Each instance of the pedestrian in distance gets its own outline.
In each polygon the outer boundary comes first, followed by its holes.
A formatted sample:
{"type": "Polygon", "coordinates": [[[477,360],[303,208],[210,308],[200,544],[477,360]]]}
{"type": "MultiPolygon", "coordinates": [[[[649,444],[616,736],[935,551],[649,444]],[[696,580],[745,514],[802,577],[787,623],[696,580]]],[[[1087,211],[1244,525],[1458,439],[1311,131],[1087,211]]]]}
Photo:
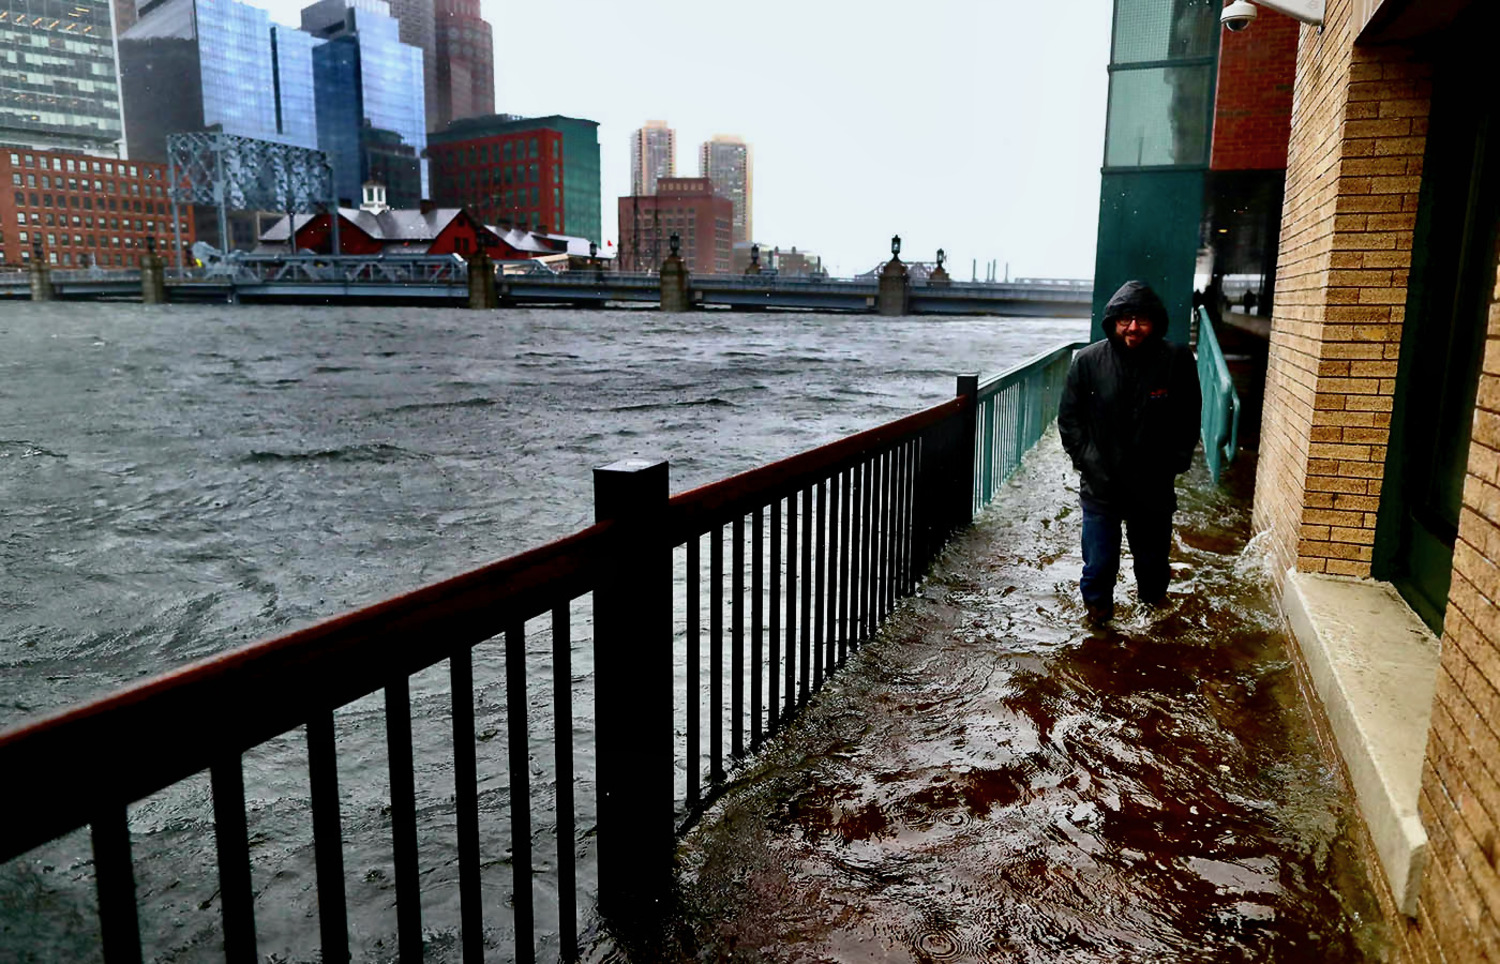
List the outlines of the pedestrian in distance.
{"type": "Polygon", "coordinates": [[[1083,521],[1081,594],[1090,620],[1097,625],[1114,618],[1114,588],[1119,573],[1122,525],[1129,542],[1140,602],[1154,606],[1164,602],[1170,576],[1169,557],[1176,500],[1175,477],[1189,468],[1199,435],[1201,396],[1193,351],[1164,340],[1169,318],[1161,298],[1144,282],[1129,281],[1107,303],[1102,321],[1105,338],[1076,353],[1070,367],[1057,419],[1062,443],[1079,475],[1083,521]]]}

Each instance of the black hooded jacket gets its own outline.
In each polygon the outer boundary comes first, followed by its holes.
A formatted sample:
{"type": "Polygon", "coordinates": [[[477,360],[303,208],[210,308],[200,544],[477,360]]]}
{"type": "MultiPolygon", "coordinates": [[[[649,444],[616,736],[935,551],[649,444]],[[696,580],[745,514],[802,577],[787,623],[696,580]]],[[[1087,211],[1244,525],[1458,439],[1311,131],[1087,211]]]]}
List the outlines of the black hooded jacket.
{"type": "Polygon", "coordinates": [[[1132,281],[1122,286],[1107,303],[1102,324],[1108,338],[1077,352],[1071,364],[1057,420],[1064,447],[1081,476],[1081,496],[1086,503],[1117,511],[1175,509],[1174,477],[1189,467],[1199,436],[1201,401],[1196,362],[1190,349],[1164,341],[1168,318],[1162,300],[1144,282],[1132,281]],[[1152,320],[1151,335],[1135,349],[1128,348],[1117,334],[1115,320],[1133,315],[1152,320]]]}

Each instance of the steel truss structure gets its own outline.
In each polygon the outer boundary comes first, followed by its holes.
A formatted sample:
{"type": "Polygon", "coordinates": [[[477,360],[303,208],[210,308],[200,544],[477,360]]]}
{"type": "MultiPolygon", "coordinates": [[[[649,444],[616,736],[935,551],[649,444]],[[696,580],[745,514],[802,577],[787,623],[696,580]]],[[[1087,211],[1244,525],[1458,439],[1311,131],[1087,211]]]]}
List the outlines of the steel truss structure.
{"type": "Polygon", "coordinates": [[[228,254],[227,210],[239,210],[314,213],[326,209],[336,214],[332,217],[333,251],[339,251],[337,207],[329,158],[321,151],[220,132],[177,133],[167,136],[168,174],[168,195],[171,201],[177,253],[182,251],[178,204],[202,204],[217,207],[221,248],[228,254]]]}

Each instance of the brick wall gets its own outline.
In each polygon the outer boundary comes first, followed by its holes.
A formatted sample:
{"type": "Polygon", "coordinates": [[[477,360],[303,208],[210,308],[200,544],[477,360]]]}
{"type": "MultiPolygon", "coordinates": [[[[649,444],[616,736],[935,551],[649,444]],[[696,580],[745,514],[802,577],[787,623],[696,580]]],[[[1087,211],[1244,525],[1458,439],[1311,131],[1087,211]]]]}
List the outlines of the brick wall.
{"type": "Polygon", "coordinates": [[[1419,918],[1406,927],[1401,947],[1409,960],[1500,960],[1500,876],[1495,868],[1500,858],[1500,735],[1500,517],[1500,331],[1500,275],[1498,271],[1489,311],[1485,357],[1477,399],[1451,587],[1442,640],[1442,654],[1422,782],[1420,813],[1429,837],[1429,858],[1419,898],[1419,918]]]}
{"type": "Polygon", "coordinates": [[[1387,444],[1430,97],[1430,68],[1403,46],[1355,47],[1350,0],[1329,0],[1325,31],[1301,30],[1266,392],[1266,408],[1254,514],[1256,530],[1269,530],[1273,569],[1278,575],[1294,564],[1303,571],[1368,576],[1387,444]]]}
{"type": "MultiPolygon", "coordinates": [[[[1300,44],[1267,389],[1268,400],[1254,514],[1256,529],[1269,530],[1275,572],[1294,564],[1305,571],[1368,575],[1390,418],[1430,98],[1430,67],[1405,47],[1355,47],[1351,15],[1368,6],[1356,0],[1330,0],[1325,33],[1303,29],[1300,44]]],[[[1372,874],[1394,942],[1388,958],[1413,962],[1500,960],[1500,640],[1500,272],[1497,266],[1470,450],[1419,808],[1430,843],[1415,919],[1398,914],[1379,874],[1372,874]]]]}
{"type": "Polygon", "coordinates": [[[1300,25],[1290,18],[1263,8],[1252,29],[1240,32],[1221,32],[1211,163],[1212,170],[1269,170],[1286,168],[1300,25]]]}

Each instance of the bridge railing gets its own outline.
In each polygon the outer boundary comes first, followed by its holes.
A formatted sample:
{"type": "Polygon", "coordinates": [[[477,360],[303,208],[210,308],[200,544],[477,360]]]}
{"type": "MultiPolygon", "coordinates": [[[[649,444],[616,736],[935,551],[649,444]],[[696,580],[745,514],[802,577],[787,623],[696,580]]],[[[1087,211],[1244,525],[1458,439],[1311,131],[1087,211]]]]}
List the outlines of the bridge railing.
{"type": "Polygon", "coordinates": [[[598,911],[620,928],[648,919],[670,876],[674,833],[690,823],[725,785],[731,766],[780,730],[917,585],[953,530],[969,522],[1056,413],[1055,395],[1075,345],[1064,345],[984,382],[961,375],[956,398],[907,417],[669,499],[666,463],[624,462],[595,471],[596,524],[564,539],[311,627],[209,658],[0,734],[0,765],[10,791],[0,795],[0,860],[10,860],[77,828],[90,827],[102,951],[107,963],[142,959],[129,805],[204,770],[210,773],[218,892],[226,961],[252,963],[258,956],[243,764],[246,752],[279,735],[301,729],[305,735],[321,960],[349,960],[349,929],[334,710],[371,693],[384,695],[398,952],[403,960],[420,960],[423,936],[419,839],[444,832],[417,819],[410,677],[446,661],[450,691],[460,939],[466,963],[485,955],[485,915],[506,902],[482,893],[481,868],[508,842],[515,960],[535,959],[535,889],[556,893],[559,957],[577,957],[577,829],[573,791],[579,759],[595,761],[598,911]],[[481,835],[480,774],[476,749],[476,703],[492,714],[495,700],[475,685],[475,653],[503,649],[508,826],[481,835]],[[551,733],[529,719],[527,620],[550,620],[551,733]],[[577,673],[571,630],[581,618],[592,632],[594,746],[574,737],[572,684],[577,673]],[[555,873],[540,883],[532,821],[532,768],[549,766],[555,799],[555,873]]]}

